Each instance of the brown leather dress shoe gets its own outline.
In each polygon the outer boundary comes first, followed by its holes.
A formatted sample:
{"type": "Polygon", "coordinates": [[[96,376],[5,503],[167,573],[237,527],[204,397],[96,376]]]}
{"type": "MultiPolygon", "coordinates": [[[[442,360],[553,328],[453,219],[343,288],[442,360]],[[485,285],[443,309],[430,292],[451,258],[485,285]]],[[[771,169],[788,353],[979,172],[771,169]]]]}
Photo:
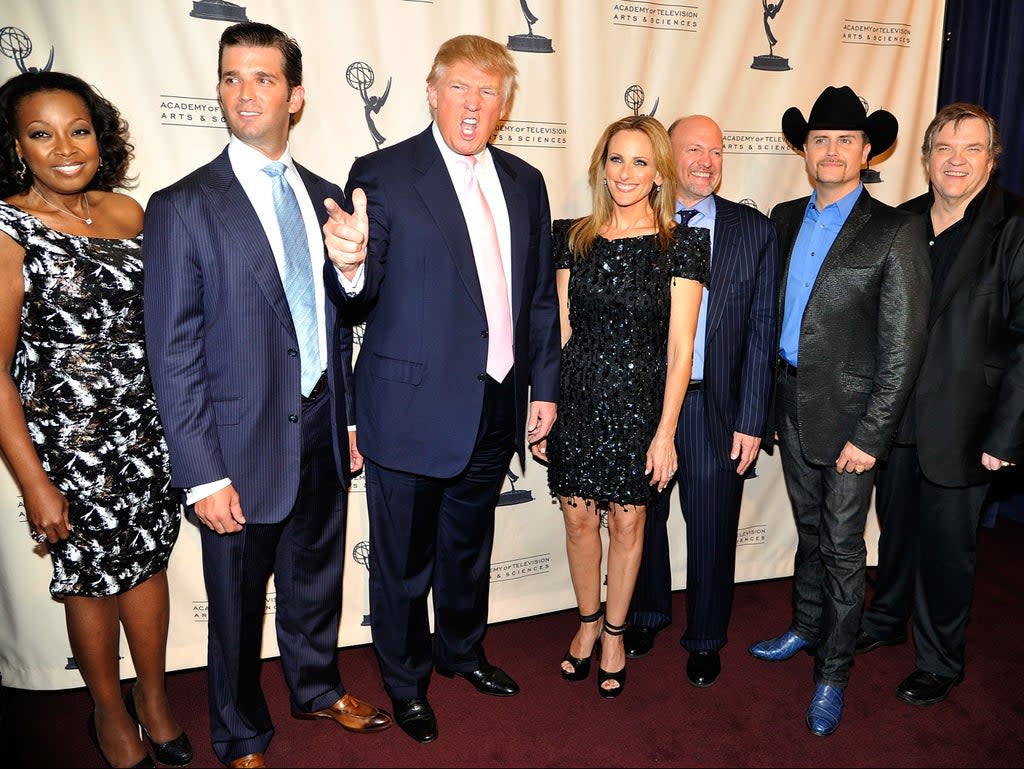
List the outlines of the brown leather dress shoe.
{"type": "Polygon", "coordinates": [[[313,720],[323,718],[331,719],[347,730],[356,733],[369,733],[384,730],[391,726],[392,720],[390,714],[368,703],[363,702],[348,693],[331,706],[311,713],[291,712],[294,718],[305,720],[313,720]]]}
{"type": "Polygon", "coordinates": [[[254,769],[266,766],[264,754],[260,752],[255,752],[231,760],[227,765],[231,769],[254,769]]]}

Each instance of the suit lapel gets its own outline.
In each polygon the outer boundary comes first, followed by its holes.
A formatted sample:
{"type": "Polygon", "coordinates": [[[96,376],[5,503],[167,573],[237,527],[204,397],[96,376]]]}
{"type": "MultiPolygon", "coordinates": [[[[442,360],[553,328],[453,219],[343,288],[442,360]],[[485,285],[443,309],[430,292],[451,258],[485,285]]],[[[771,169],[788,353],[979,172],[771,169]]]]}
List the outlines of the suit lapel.
{"type": "Polygon", "coordinates": [[[511,287],[511,307],[513,328],[515,328],[522,299],[522,291],[525,278],[527,241],[530,230],[530,224],[528,220],[528,207],[512,170],[492,147],[491,153],[506,203],[510,228],[510,265],[511,287]]]}
{"type": "Polygon", "coordinates": [[[870,218],[872,199],[865,188],[861,193],[823,261],[819,275],[837,266],[857,241],[860,231],[870,218]]]}
{"type": "Polygon", "coordinates": [[[991,245],[997,234],[996,226],[1003,217],[1001,197],[995,194],[996,188],[992,186],[986,193],[986,198],[981,205],[962,246],[956,256],[944,281],[940,294],[934,303],[929,318],[929,326],[940,316],[964,282],[975,274],[977,264],[991,251],[991,245]]]}
{"type": "Polygon", "coordinates": [[[424,205],[431,215],[447,243],[454,263],[468,294],[477,306],[481,314],[485,315],[483,300],[469,233],[459,200],[446,166],[434,140],[430,127],[420,135],[414,162],[416,171],[422,175],[414,185],[424,205]]]}
{"type": "Polygon", "coordinates": [[[233,244],[232,250],[226,252],[226,258],[235,258],[246,261],[254,278],[271,306],[284,325],[293,329],[293,322],[274,255],[264,230],[249,199],[233,174],[226,150],[208,166],[211,173],[201,182],[204,194],[210,196],[212,209],[221,220],[226,242],[233,244]]]}
{"type": "Polygon", "coordinates": [[[779,327],[780,329],[785,306],[787,279],[791,262],[792,252],[809,203],[809,196],[785,208],[776,219],[778,226],[782,260],[779,276],[779,287],[777,309],[777,314],[780,321],[779,327]]]}
{"type": "Polygon", "coordinates": [[[731,276],[735,268],[735,243],[738,236],[739,220],[732,205],[717,196],[714,197],[716,207],[710,276],[709,296],[707,312],[706,339],[711,337],[721,320],[731,280],[731,276]]]}

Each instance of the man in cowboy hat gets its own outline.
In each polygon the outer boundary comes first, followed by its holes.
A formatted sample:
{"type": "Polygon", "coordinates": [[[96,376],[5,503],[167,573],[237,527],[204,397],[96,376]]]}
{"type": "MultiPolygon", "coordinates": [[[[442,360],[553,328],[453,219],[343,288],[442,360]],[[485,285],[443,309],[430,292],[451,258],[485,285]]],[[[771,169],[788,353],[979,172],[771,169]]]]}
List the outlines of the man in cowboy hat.
{"type": "Polygon", "coordinates": [[[898,130],[896,117],[882,109],[869,115],[851,87],[827,87],[814,103],[807,121],[795,106],[784,113],[781,126],[788,141],[804,152],[807,171],[815,186],[810,197],[778,204],[770,214],[778,229],[783,267],[777,304],[780,327],[774,413],[769,421],[765,445],[777,441],[798,535],[793,582],[793,615],[786,633],[751,646],[751,655],[769,661],[785,660],[802,650],[815,650],[814,693],[806,713],[806,724],[814,735],[828,735],[838,727],[865,595],[866,551],[864,533],[877,461],[887,454],[924,354],[931,269],[923,220],[874,200],[859,179],[866,160],[891,148],[898,130]]]}

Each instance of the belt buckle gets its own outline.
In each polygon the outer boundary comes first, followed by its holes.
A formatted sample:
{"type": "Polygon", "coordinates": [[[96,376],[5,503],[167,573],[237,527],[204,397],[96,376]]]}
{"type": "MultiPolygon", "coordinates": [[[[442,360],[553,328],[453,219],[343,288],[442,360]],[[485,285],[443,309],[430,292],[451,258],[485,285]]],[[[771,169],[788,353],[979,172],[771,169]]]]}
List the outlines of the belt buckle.
{"type": "Polygon", "coordinates": [[[316,399],[323,392],[326,382],[326,370],[324,370],[312,389],[308,395],[302,397],[301,399],[303,403],[309,403],[316,399]]]}

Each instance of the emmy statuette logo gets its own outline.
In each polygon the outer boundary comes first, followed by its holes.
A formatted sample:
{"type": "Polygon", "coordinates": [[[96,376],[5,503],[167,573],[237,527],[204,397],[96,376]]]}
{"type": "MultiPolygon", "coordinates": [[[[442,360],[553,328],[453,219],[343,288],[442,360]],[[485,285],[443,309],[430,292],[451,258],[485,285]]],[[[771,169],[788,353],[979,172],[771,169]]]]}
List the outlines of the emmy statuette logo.
{"type": "Polygon", "coordinates": [[[18,68],[22,73],[39,72],[47,72],[51,70],[54,59],[54,49],[51,44],[48,62],[41,68],[30,66],[26,66],[25,62],[32,52],[33,46],[31,39],[23,30],[13,26],[6,26],[0,29],[0,51],[4,56],[13,60],[18,68]]]}
{"type": "Polygon", "coordinates": [[[520,0],[520,7],[528,27],[528,33],[508,36],[507,48],[514,51],[527,52],[552,53],[553,49],[551,39],[533,33],[533,25],[538,21],[538,17],[531,12],[526,0],[520,0]]]}
{"type": "MultiPolygon", "coordinates": [[[[369,573],[369,566],[371,554],[370,544],[368,540],[361,540],[354,545],[352,552],[352,557],[355,562],[365,568],[369,573]]],[[[361,626],[367,627],[371,625],[371,615],[368,613],[363,615],[361,626]]]]}
{"type": "Polygon", "coordinates": [[[526,503],[534,499],[532,492],[528,489],[515,489],[515,481],[520,478],[511,471],[507,469],[506,473],[511,485],[511,490],[503,492],[499,495],[497,505],[502,506],[526,503]]]}
{"type": "Polygon", "coordinates": [[[776,71],[785,71],[791,69],[787,58],[781,57],[774,54],[774,48],[778,41],[772,31],[770,24],[781,10],[784,0],[780,0],[776,3],[769,3],[765,0],[762,1],[763,24],[769,47],[769,53],[765,55],[755,55],[750,68],[755,70],[776,71]]]}
{"type": "Polygon", "coordinates": [[[235,22],[249,22],[245,12],[245,7],[225,0],[194,0],[192,10],[189,15],[196,18],[235,22]]]}
{"type": "MultiPolygon", "coordinates": [[[[641,108],[645,101],[645,93],[643,88],[637,84],[633,84],[627,88],[624,94],[624,101],[626,105],[632,112],[634,116],[638,115],[641,108]]],[[[653,107],[648,115],[653,118],[660,102],[660,97],[657,97],[653,107]]]]}
{"type": "Polygon", "coordinates": [[[375,125],[372,115],[379,114],[388,97],[392,81],[390,76],[382,96],[370,95],[368,91],[375,81],[375,74],[373,70],[366,62],[357,61],[350,64],[346,70],[346,81],[351,87],[359,92],[363,100],[365,117],[368,129],[377,149],[387,140],[380,132],[375,125]]]}

